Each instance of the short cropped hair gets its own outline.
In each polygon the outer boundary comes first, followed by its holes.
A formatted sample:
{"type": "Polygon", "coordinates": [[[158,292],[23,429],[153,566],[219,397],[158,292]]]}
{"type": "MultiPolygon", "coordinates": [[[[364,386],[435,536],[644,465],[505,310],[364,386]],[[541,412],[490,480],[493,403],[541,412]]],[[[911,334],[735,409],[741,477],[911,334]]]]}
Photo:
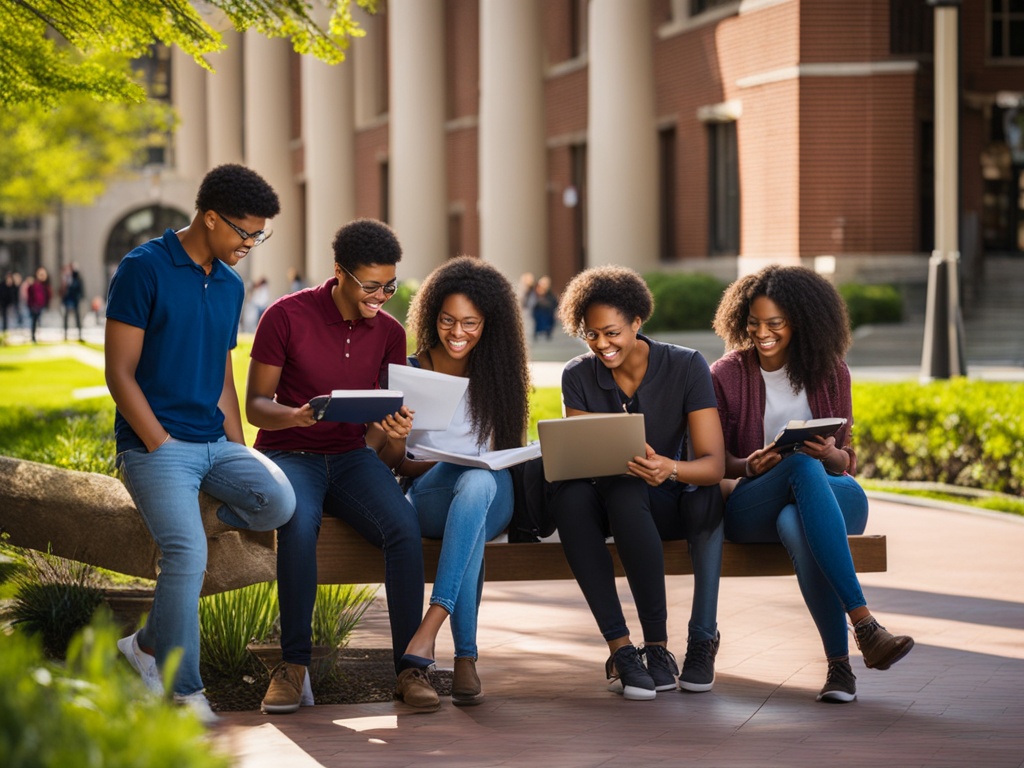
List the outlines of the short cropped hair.
{"type": "Polygon", "coordinates": [[[333,243],[334,261],[343,268],[352,271],[361,266],[380,265],[395,265],[401,260],[402,254],[401,246],[394,231],[384,222],[367,218],[361,218],[352,221],[337,231],[333,243]]]}
{"type": "Polygon", "coordinates": [[[196,199],[196,208],[199,212],[213,211],[235,219],[241,219],[251,216],[261,218],[272,218],[280,212],[280,204],[278,196],[270,184],[252,169],[236,164],[225,164],[216,167],[207,173],[200,185],[196,199]]]}
{"type": "Polygon", "coordinates": [[[563,292],[559,304],[559,315],[564,331],[572,337],[582,332],[586,311],[591,305],[600,304],[609,306],[621,313],[630,322],[635,318],[640,318],[642,324],[653,314],[654,300],[649,288],[640,274],[627,267],[610,265],[590,268],[573,277],[563,292]]]}

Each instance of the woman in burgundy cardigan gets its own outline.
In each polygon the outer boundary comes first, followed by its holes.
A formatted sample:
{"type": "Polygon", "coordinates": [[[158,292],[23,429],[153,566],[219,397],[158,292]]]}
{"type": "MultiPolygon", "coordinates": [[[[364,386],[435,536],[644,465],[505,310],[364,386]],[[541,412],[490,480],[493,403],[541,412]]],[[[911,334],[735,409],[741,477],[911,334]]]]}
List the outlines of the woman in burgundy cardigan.
{"type": "Polygon", "coordinates": [[[853,421],[850,375],[843,358],[851,342],[846,305],[830,282],[806,268],[773,265],[735,281],[724,293],[713,324],[730,351],[711,367],[727,450],[724,490],[729,491],[725,515],[726,538],[738,542],[782,542],[792,558],[801,591],[822,639],[828,663],[827,682],[817,697],[819,701],[850,702],[856,698],[856,686],[848,655],[847,614],[867,668],[887,669],[911,650],[913,638],[889,634],[870,614],[849,551],[847,535],[863,533],[867,518],[867,498],[853,477],[857,458],[849,440],[853,421]],[[789,421],[828,417],[844,417],[847,423],[833,436],[815,438],[784,455],[768,443],[789,421]]]}

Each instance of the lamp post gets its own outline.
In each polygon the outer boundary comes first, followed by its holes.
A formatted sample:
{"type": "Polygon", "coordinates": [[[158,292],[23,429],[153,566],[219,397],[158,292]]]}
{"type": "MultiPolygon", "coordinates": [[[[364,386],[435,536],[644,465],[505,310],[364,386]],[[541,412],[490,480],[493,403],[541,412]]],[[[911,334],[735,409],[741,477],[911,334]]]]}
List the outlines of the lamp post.
{"type": "Polygon", "coordinates": [[[960,0],[926,0],[934,8],[935,192],[935,247],[930,257],[921,379],[928,380],[966,375],[959,291],[959,84],[958,37],[960,0]]]}

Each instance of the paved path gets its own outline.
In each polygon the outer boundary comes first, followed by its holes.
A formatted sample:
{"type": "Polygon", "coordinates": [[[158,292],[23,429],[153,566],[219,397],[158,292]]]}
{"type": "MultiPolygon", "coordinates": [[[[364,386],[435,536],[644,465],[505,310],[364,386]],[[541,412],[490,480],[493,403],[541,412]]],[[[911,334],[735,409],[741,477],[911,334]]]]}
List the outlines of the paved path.
{"type": "MultiPolygon", "coordinates": [[[[271,717],[252,712],[226,714],[215,732],[217,741],[236,756],[242,768],[369,766],[545,766],[680,765],[728,767],[779,766],[860,766],[1018,768],[1024,764],[1024,605],[1021,589],[1024,519],[931,509],[874,499],[868,532],[888,534],[889,572],[863,576],[865,592],[876,615],[892,629],[916,637],[915,651],[888,672],[866,670],[855,660],[859,700],[846,706],[815,702],[826,671],[818,639],[792,577],[723,579],[719,620],[723,638],[715,690],[705,694],[662,693],[653,702],[627,702],[603,688],[604,647],[575,582],[487,583],[480,619],[480,669],[488,698],[478,708],[458,709],[446,699],[437,714],[415,714],[399,703],[308,707],[293,715],[271,717]]],[[[670,635],[681,658],[692,578],[670,576],[670,635]]],[[[352,643],[357,647],[386,647],[388,639],[384,614],[375,610],[352,643]]],[[[442,665],[452,658],[450,633],[442,631],[437,656],[442,665]]],[[[624,579],[619,584],[629,606],[624,579]]]]}

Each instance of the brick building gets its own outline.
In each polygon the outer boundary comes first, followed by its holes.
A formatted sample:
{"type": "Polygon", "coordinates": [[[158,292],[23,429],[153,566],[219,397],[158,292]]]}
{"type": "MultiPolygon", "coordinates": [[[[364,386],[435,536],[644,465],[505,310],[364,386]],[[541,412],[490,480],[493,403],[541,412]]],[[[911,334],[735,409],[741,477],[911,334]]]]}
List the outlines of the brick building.
{"type": "MultiPolygon", "coordinates": [[[[95,207],[65,211],[61,227],[42,227],[38,259],[49,265],[72,258],[82,265],[88,285],[98,285],[131,243],[191,218],[194,189],[206,169],[221,162],[244,162],[266,175],[283,198],[274,237],[245,260],[246,277],[267,276],[275,293],[285,292],[289,267],[316,282],[330,275],[330,239],[337,227],[354,216],[382,217],[396,228],[407,252],[399,276],[420,278],[449,255],[465,252],[491,260],[512,278],[525,271],[551,274],[557,287],[585,265],[615,262],[638,268],[707,271],[727,279],[772,260],[834,266],[839,278],[924,280],[933,234],[932,13],[925,0],[387,0],[376,17],[358,16],[368,34],[352,43],[347,63],[333,68],[295,55],[284,41],[227,34],[228,50],[210,59],[218,73],[210,76],[177,51],[163,56],[169,95],[183,119],[167,157],[138,178],[113,185],[95,207]]],[[[960,11],[960,210],[964,275],[969,279],[986,253],[1024,253],[1024,8],[1019,0],[965,0],[960,11]]]]}

